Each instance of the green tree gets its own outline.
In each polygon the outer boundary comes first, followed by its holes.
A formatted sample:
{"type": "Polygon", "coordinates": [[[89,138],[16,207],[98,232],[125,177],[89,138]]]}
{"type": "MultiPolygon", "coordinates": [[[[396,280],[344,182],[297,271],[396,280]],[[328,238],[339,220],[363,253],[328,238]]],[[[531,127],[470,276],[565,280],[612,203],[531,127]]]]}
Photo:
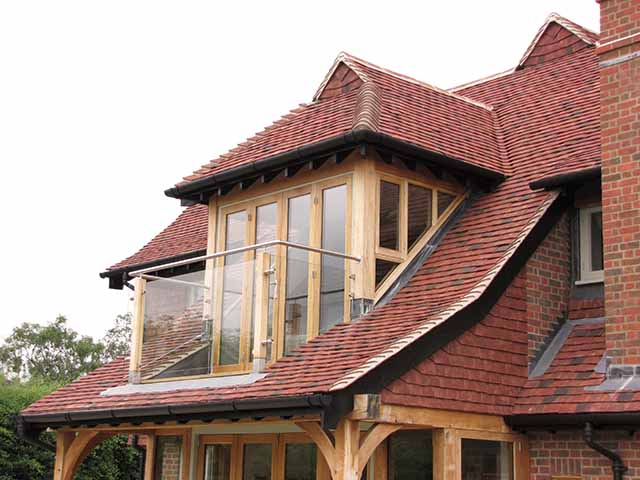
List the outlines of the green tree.
{"type": "MultiPolygon", "coordinates": [[[[65,317],[61,316],[47,325],[25,323],[16,328],[0,347],[0,480],[48,480],[53,476],[54,451],[31,444],[16,435],[16,420],[21,410],[50,392],[122,354],[128,352],[131,329],[131,315],[119,315],[101,342],[94,342],[91,337],[82,336],[67,326],[65,317]]],[[[140,453],[127,444],[127,436],[117,436],[107,440],[94,449],[81,466],[76,476],[77,480],[128,480],[140,478],[138,470],[140,453]]],[[[55,442],[53,434],[44,431],[40,436],[40,440],[53,446],[55,442]]]]}
{"type": "Polygon", "coordinates": [[[124,355],[128,353],[130,348],[130,341],[132,329],[132,317],[130,313],[123,315],[118,315],[114,322],[114,326],[108,330],[102,340],[104,346],[103,359],[105,363],[110,361],[121,355],[124,355]]]}
{"type": "Polygon", "coordinates": [[[5,339],[4,344],[0,348],[0,361],[4,374],[9,378],[29,379],[34,378],[49,382],[60,383],[70,382],[81,375],[93,370],[102,364],[104,349],[104,345],[87,336],[82,336],[67,326],[65,316],[58,316],[54,321],[44,326],[32,323],[25,323],[15,328],[10,336],[5,339]]]}

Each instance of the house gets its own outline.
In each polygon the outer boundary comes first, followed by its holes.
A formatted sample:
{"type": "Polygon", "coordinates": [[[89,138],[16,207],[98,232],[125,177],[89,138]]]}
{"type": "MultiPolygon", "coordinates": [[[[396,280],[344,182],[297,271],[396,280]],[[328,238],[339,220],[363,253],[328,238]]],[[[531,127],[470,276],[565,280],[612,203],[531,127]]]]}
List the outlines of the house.
{"type": "Polygon", "coordinates": [[[441,89],[340,53],[312,100],[221,157],[193,172],[165,193],[187,207],[179,217],[138,252],[104,272],[111,288],[135,288],[135,322],[130,353],[37,401],[20,414],[22,435],[35,439],[45,428],[55,429],[57,435],[55,480],[70,480],[81,461],[102,440],[118,433],[140,436],[146,448],[145,479],[251,480],[372,479],[640,479],[640,245],[640,0],[601,0],[600,35],[552,13],[512,70],[450,90],[441,89]]]}

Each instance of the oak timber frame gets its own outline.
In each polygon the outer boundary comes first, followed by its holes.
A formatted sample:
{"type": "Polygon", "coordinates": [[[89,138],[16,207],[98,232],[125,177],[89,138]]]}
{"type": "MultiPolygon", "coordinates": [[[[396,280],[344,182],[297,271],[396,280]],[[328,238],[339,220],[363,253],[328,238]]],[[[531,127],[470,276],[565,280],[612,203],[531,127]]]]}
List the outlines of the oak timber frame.
{"type": "Polygon", "coordinates": [[[282,480],[284,476],[285,446],[289,443],[315,443],[317,451],[316,479],[321,480],[359,480],[365,466],[370,466],[366,480],[387,480],[388,465],[387,440],[392,433],[408,429],[432,430],[433,443],[433,480],[461,480],[461,449],[463,439],[472,439],[511,442],[513,449],[514,469],[513,480],[528,480],[529,470],[528,442],[525,436],[512,432],[500,416],[381,404],[372,409],[371,395],[355,395],[353,411],[340,420],[333,431],[324,430],[317,416],[299,416],[287,421],[266,418],[260,421],[248,419],[232,423],[226,420],[217,420],[210,423],[194,422],[181,426],[174,423],[141,425],[99,426],[88,429],[62,429],[57,432],[56,472],[53,480],[72,480],[77,468],[95,446],[103,440],[117,434],[134,434],[146,436],[146,451],[145,480],[155,480],[154,471],[157,439],[163,435],[182,436],[182,480],[203,480],[205,445],[225,443],[232,446],[231,475],[230,480],[242,479],[242,445],[249,443],[268,443],[272,445],[272,480],[282,480]],[[207,426],[214,430],[218,424],[222,433],[230,425],[241,425],[245,429],[258,424],[264,429],[272,425],[274,429],[283,423],[298,426],[300,433],[245,433],[197,434],[199,428],[207,426]],[[195,438],[198,446],[192,446],[191,440],[195,438]]]}
{"type": "MultiPolygon", "coordinates": [[[[222,196],[213,195],[209,201],[208,236],[207,255],[223,251],[225,243],[225,214],[244,209],[250,214],[245,238],[248,245],[255,239],[255,213],[257,207],[271,203],[277,203],[277,239],[284,240],[287,236],[287,199],[310,193],[312,200],[309,238],[311,245],[320,245],[322,234],[322,191],[333,186],[347,185],[345,254],[360,257],[360,262],[345,261],[344,282],[344,320],[349,322],[352,300],[369,302],[374,305],[394,283],[413,259],[465,198],[464,189],[456,179],[438,174],[423,166],[407,168],[407,163],[393,156],[384,158],[373,148],[355,150],[339,162],[326,161],[318,168],[303,168],[290,177],[286,171],[267,183],[256,182],[245,188],[239,186],[222,196]],[[391,256],[398,265],[376,289],[375,280],[376,258],[388,259],[388,253],[378,248],[379,184],[381,177],[403,185],[401,204],[406,204],[407,184],[415,184],[432,190],[432,226],[425,231],[410,250],[405,246],[391,256]],[[442,215],[437,216],[437,191],[444,191],[457,197],[442,215]],[[361,212],[373,212],[365,217],[361,212]]],[[[261,345],[250,345],[250,325],[253,306],[251,301],[243,301],[239,362],[235,365],[220,365],[220,320],[213,322],[212,374],[198,375],[202,377],[250,372],[254,368],[249,355],[261,345]]],[[[284,329],[282,323],[285,307],[286,247],[278,247],[271,257],[277,284],[273,308],[273,346],[267,364],[284,356],[284,329]]],[[[146,280],[138,277],[136,284],[132,341],[129,376],[132,383],[165,381],[173,379],[192,378],[196,376],[141,380],[140,373],[144,324],[144,293],[146,280]]],[[[319,333],[319,288],[320,274],[310,267],[308,288],[307,341],[319,333]]],[[[221,274],[224,258],[205,261],[205,284],[209,287],[215,283],[217,291],[222,288],[221,274]]],[[[221,300],[205,305],[206,313],[210,318],[220,319],[221,300]]],[[[407,215],[400,215],[400,240],[406,244],[407,215]]],[[[319,265],[321,254],[309,253],[308,264],[319,265]]],[[[246,252],[244,261],[254,261],[256,252],[246,252]]],[[[253,282],[247,278],[247,285],[253,288],[253,282]]],[[[252,299],[252,292],[248,292],[247,298],[252,299]]],[[[216,291],[216,299],[222,292],[216,291]]]]}

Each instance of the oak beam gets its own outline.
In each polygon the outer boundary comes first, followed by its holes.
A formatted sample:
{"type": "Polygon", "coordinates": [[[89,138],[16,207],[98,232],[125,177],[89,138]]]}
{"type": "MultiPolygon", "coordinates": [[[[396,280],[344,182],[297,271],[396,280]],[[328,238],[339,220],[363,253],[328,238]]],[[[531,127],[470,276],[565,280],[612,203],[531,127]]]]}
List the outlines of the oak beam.
{"type": "Polygon", "coordinates": [[[381,404],[379,395],[354,395],[354,408],[349,418],[355,420],[378,423],[400,424],[410,426],[418,426],[432,428],[452,428],[468,430],[475,430],[496,433],[513,433],[501,416],[488,415],[418,407],[413,407],[385,404],[381,404]]]}

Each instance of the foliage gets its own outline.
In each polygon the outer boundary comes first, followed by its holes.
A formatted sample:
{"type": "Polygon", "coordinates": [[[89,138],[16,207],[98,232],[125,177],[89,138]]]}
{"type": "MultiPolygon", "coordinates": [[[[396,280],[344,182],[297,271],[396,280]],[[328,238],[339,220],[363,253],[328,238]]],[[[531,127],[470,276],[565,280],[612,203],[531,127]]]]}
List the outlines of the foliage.
{"type": "Polygon", "coordinates": [[[119,315],[116,317],[114,326],[108,330],[102,340],[104,346],[103,359],[104,363],[106,363],[121,355],[126,355],[129,351],[129,346],[132,329],[131,325],[132,321],[132,317],[130,313],[123,315],[119,315]]]}
{"type": "Polygon", "coordinates": [[[32,323],[25,323],[15,328],[10,336],[5,339],[4,344],[0,348],[0,362],[3,368],[4,374],[11,378],[27,379],[32,378],[50,382],[61,383],[70,382],[81,375],[97,368],[102,362],[104,347],[101,342],[95,343],[91,337],[81,336],[66,325],[67,319],[63,316],[58,316],[56,320],[44,326],[32,323]]]}
{"type": "MultiPolygon", "coordinates": [[[[94,342],[91,337],[82,336],[67,326],[65,317],[61,316],[46,326],[28,323],[17,326],[0,347],[0,480],[51,480],[55,460],[53,451],[27,442],[16,435],[16,420],[21,410],[66,383],[116,357],[127,352],[131,328],[131,315],[118,315],[114,325],[100,342],[94,342]]],[[[127,444],[127,436],[118,436],[105,441],[97,447],[82,464],[76,476],[76,480],[127,480],[139,478],[139,452],[127,444]]],[[[44,442],[55,445],[54,433],[44,432],[39,437],[44,442]]]]}
{"type": "MultiPolygon", "coordinates": [[[[53,468],[54,458],[54,453],[16,439],[16,418],[19,411],[56,388],[59,385],[32,382],[28,384],[6,384],[0,385],[0,466],[0,480],[16,480],[21,479],[40,480],[50,479],[53,468]]],[[[41,440],[53,443],[53,434],[45,433],[41,435],[41,440]]]]}

